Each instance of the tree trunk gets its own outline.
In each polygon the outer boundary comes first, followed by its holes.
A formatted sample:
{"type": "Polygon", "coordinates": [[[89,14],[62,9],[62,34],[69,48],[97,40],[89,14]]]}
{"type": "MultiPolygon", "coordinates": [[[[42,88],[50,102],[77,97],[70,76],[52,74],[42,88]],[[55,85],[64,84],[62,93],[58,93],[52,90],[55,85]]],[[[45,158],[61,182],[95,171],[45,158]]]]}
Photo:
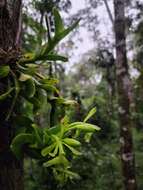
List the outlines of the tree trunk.
{"type": "MultiPolygon", "coordinates": [[[[9,101],[4,101],[2,104],[0,101],[0,157],[0,190],[22,190],[24,189],[23,182],[23,165],[22,160],[20,161],[15,158],[10,149],[10,144],[14,134],[14,127],[13,129],[11,118],[7,121],[6,120],[6,113],[7,115],[9,108],[10,110],[11,102],[9,101]]],[[[13,66],[16,62],[20,54],[19,50],[20,46],[21,26],[21,7],[22,1],[20,0],[0,0],[0,65],[8,65],[13,66]]],[[[4,93],[6,91],[7,87],[7,78],[3,78],[5,79],[0,79],[0,94],[4,93]]]]}
{"type": "Polygon", "coordinates": [[[106,8],[107,10],[107,12],[109,16],[109,18],[112,24],[114,24],[114,22],[112,14],[108,4],[107,0],[103,0],[106,8]]]}
{"type": "Polygon", "coordinates": [[[132,98],[131,81],[129,76],[127,60],[126,49],[126,45],[125,24],[125,0],[114,0],[115,22],[115,34],[116,44],[116,73],[117,81],[118,99],[119,109],[120,131],[120,136],[121,150],[121,154],[122,170],[124,181],[124,185],[126,190],[136,190],[137,188],[136,180],[135,175],[135,162],[133,148],[133,144],[131,128],[130,107],[130,106],[132,102],[132,98]]]}

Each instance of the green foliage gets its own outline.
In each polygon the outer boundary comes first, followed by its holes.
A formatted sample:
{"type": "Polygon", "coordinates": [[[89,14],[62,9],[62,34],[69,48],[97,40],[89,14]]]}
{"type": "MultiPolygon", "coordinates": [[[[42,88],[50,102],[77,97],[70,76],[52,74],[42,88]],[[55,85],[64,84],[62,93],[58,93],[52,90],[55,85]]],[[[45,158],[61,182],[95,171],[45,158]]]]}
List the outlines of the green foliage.
{"type": "Polygon", "coordinates": [[[61,17],[59,13],[55,8],[53,11],[55,19],[55,35],[57,35],[61,33],[64,29],[64,25],[61,17]]]}
{"type": "Polygon", "coordinates": [[[3,94],[0,95],[0,102],[5,100],[10,94],[14,89],[15,88],[10,88],[8,91],[3,94]]]}
{"type": "Polygon", "coordinates": [[[42,47],[40,51],[40,53],[35,52],[26,54],[23,57],[19,62],[20,63],[32,63],[38,61],[46,60],[47,61],[56,61],[58,60],[66,62],[68,59],[60,55],[57,55],[54,51],[55,47],[58,45],[61,40],[65,38],[68,34],[76,28],[79,22],[79,20],[78,20],[71,26],[65,29],[60,15],[58,11],[54,8],[53,11],[55,23],[55,33],[53,39],[49,34],[48,42],[45,43],[42,47]]]}
{"type": "Polygon", "coordinates": [[[5,77],[9,74],[10,70],[10,68],[7,64],[6,66],[0,66],[0,78],[4,78],[5,77]]]}
{"type": "Polygon", "coordinates": [[[42,129],[38,127],[34,124],[28,129],[26,133],[21,133],[14,138],[11,147],[12,150],[19,159],[23,156],[23,151],[27,151],[26,152],[31,158],[33,153],[29,150],[34,150],[34,153],[33,158],[35,158],[35,152],[37,156],[39,153],[40,162],[44,164],[42,165],[45,167],[53,167],[54,171],[63,172],[63,168],[67,174],[72,175],[69,170],[70,166],[70,162],[68,159],[69,155],[73,155],[78,156],[82,154],[77,149],[81,144],[81,143],[73,137],[73,138],[69,137],[71,136],[71,130],[75,130],[75,134],[77,129],[86,133],[93,132],[100,129],[100,128],[88,123],[82,122],[69,123],[67,117],[66,117],[61,120],[61,122],[57,126],[50,128],[46,128],[42,129]]]}
{"type": "Polygon", "coordinates": [[[63,38],[64,38],[79,24],[79,20],[75,22],[72,26],[65,28],[59,12],[55,9],[53,9],[55,24],[55,33],[53,37],[49,36],[48,42],[41,46],[38,52],[36,50],[25,53],[13,66],[5,65],[0,67],[0,77],[2,78],[7,77],[8,90],[4,94],[0,95],[0,101],[10,100],[11,104],[5,119],[8,121],[12,121],[16,130],[16,134],[11,143],[11,149],[17,158],[18,159],[22,159],[25,154],[34,159],[37,159],[42,166],[48,168],[50,167],[58,180],[62,181],[68,178],[78,177],[77,174],[69,170],[71,166],[71,158],[81,155],[79,148],[81,144],[78,140],[78,136],[81,132],[90,134],[101,129],[93,124],[85,123],[96,112],[95,108],[91,110],[83,122],[70,122],[65,111],[65,116],[56,123],[51,121],[46,127],[40,126],[36,123],[36,118],[40,113],[45,104],[51,106],[50,114],[53,114],[51,109],[56,109],[64,106],[75,105],[75,101],[71,100],[67,100],[61,97],[57,84],[58,83],[57,79],[42,74],[38,71],[44,67],[44,61],[67,61],[67,58],[64,57],[55,53],[55,48],[63,38]]]}
{"type": "Polygon", "coordinates": [[[84,122],[85,122],[91,118],[96,112],[96,108],[93,108],[88,114],[84,120],[84,122]]]}

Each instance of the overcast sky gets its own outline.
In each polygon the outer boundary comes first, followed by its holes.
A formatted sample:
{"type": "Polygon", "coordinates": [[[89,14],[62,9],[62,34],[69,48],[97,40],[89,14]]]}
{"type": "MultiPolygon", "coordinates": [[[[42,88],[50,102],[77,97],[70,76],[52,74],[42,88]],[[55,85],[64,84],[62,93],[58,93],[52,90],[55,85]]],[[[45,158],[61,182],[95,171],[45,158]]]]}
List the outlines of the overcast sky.
{"type": "MultiPolygon", "coordinates": [[[[73,55],[70,59],[70,65],[73,65],[74,63],[79,61],[83,55],[85,53],[92,49],[96,48],[99,45],[96,43],[97,42],[92,40],[87,29],[87,28],[83,27],[85,28],[79,26],[78,30],[79,32],[78,36],[75,37],[77,49],[73,49],[73,55]],[[77,41],[76,39],[80,38],[78,37],[82,38],[82,41],[77,41]]],[[[113,37],[112,28],[111,20],[110,22],[107,12],[107,11],[104,5],[102,6],[100,6],[96,9],[95,10],[100,24],[98,26],[94,26],[97,27],[99,29],[100,33],[102,39],[105,39],[110,38],[112,42],[113,37]]],[[[85,8],[87,6],[86,1],[87,0],[72,0],[72,8],[70,11],[70,12],[71,13],[62,15],[65,17],[69,17],[70,16],[69,14],[75,14],[81,9],[85,8]]],[[[110,8],[113,13],[113,8],[112,3],[109,3],[110,8]]],[[[68,69],[70,68],[68,64],[68,69]]]]}

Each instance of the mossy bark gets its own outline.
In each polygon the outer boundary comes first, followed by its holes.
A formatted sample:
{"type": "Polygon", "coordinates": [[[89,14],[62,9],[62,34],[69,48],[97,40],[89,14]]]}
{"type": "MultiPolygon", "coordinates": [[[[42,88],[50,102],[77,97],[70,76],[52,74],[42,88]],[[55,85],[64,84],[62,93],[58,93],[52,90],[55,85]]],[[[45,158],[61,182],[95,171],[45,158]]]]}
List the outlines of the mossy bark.
{"type": "MultiPolygon", "coordinates": [[[[8,101],[0,102],[0,190],[22,190],[24,189],[23,182],[23,161],[21,160],[17,160],[15,156],[13,154],[10,149],[10,144],[12,139],[14,135],[14,128],[12,125],[12,118],[10,118],[7,122],[6,120],[6,116],[10,107],[12,102],[9,99],[8,101]]],[[[21,24],[21,7],[22,1],[20,0],[1,0],[0,3],[0,64],[6,65],[9,64],[10,66],[15,64],[20,52],[19,53],[20,46],[21,24]]],[[[4,79],[0,79],[0,94],[4,93],[7,89],[7,84],[8,79],[6,78],[2,78],[4,79]]]]}

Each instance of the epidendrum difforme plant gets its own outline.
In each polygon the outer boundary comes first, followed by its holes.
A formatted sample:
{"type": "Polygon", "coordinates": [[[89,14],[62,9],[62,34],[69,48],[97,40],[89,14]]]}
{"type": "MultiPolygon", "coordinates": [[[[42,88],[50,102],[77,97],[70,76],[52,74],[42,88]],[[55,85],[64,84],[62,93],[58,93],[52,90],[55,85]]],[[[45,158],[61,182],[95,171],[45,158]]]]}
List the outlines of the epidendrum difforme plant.
{"type": "Polygon", "coordinates": [[[39,66],[41,67],[45,60],[52,61],[67,61],[67,58],[56,54],[54,50],[60,41],[66,36],[78,25],[79,21],[75,22],[72,26],[65,28],[59,12],[54,8],[53,12],[55,24],[55,29],[54,38],[49,35],[48,42],[43,45],[39,51],[40,52],[27,53],[22,56],[16,63],[15,65],[0,65],[0,78],[7,78],[7,91],[0,95],[0,103],[9,100],[11,101],[11,105],[6,116],[5,120],[7,121],[11,120],[14,121],[14,126],[16,131],[13,139],[11,145],[11,149],[18,159],[22,159],[25,154],[32,158],[36,159],[45,167],[51,167],[54,173],[57,177],[62,175],[62,179],[72,178],[77,176],[77,174],[69,170],[71,165],[69,160],[81,154],[78,150],[81,144],[78,140],[78,136],[80,132],[84,132],[86,137],[90,136],[95,131],[101,129],[94,125],[87,123],[88,119],[96,112],[95,108],[92,109],[84,120],[83,122],[78,122],[70,123],[68,116],[66,114],[56,125],[47,127],[39,127],[36,123],[34,118],[27,115],[24,110],[25,105],[29,105],[32,106],[32,114],[35,116],[40,110],[43,104],[52,100],[58,102],[57,106],[67,106],[71,104],[75,104],[75,101],[67,100],[60,96],[59,90],[56,88],[57,83],[57,79],[49,77],[42,75],[38,72],[39,66]]]}

